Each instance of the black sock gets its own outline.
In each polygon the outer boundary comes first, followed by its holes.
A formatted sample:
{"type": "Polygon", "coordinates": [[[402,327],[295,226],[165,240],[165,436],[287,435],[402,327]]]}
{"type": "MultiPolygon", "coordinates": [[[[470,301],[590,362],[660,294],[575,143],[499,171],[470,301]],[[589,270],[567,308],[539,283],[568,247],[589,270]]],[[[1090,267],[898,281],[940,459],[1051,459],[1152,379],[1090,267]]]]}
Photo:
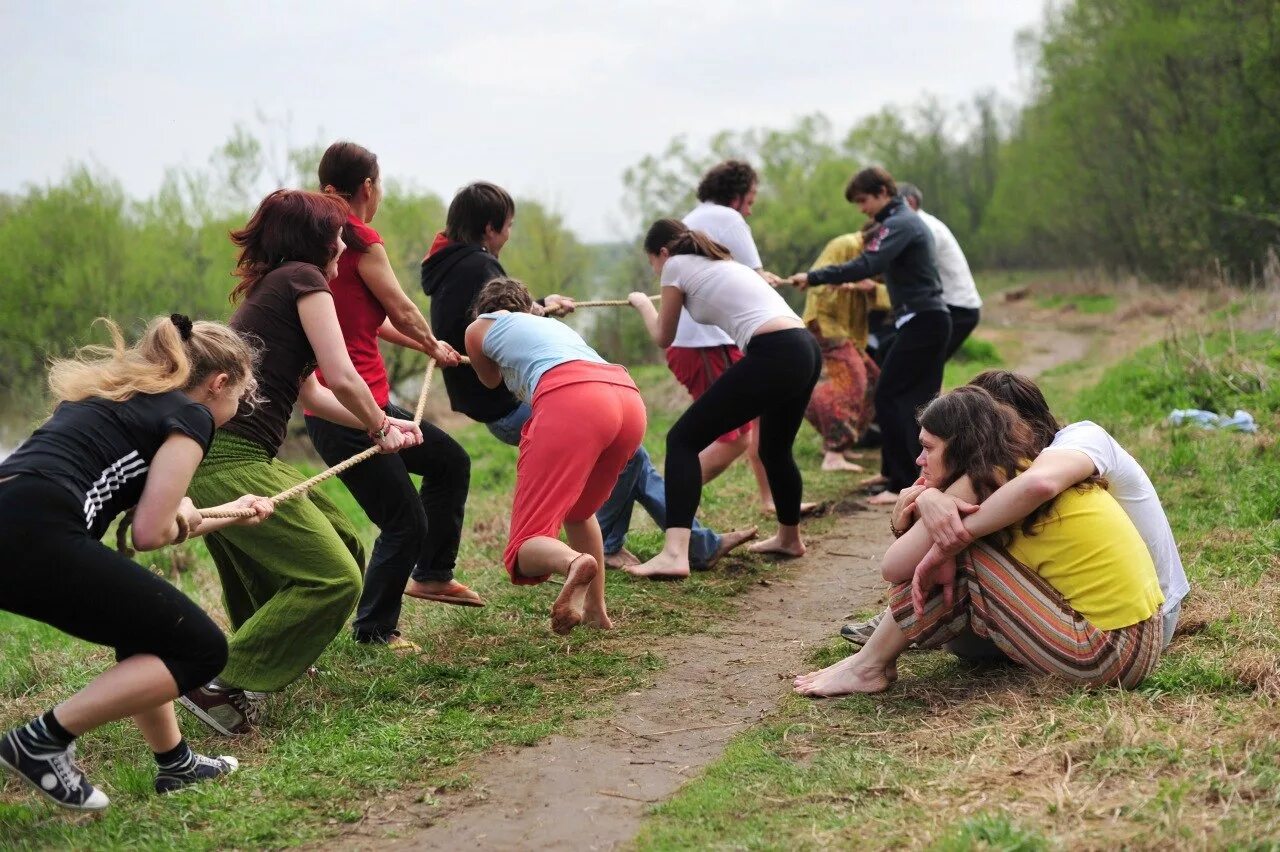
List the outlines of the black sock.
{"type": "Polygon", "coordinates": [[[173,748],[165,752],[153,752],[157,764],[163,769],[180,769],[190,761],[192,753],[189,746],[184,739],[180,739],[179,743],[173,748]]]}
{"type": "Polygon", "coordinates": [[[55,716],[54,711],[50,710],[30,722],[25,729],[31,739],[40,744],[61,749],[69,747],[75,740],[76,736],[65,729],[55,716]]]}

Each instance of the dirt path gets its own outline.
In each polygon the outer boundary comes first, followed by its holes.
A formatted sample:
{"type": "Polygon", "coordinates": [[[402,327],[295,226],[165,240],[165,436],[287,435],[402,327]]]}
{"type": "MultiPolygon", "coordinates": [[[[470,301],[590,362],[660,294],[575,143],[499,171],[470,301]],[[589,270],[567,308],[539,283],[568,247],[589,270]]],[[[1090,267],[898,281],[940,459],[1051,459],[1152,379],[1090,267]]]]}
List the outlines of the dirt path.
{"type": "Polygon", "coordinates": [[[834,529],[811,545],[809,553],[781,578],[763,581],[738,598],[736,614],[705,633],[678,638],[656,649],[669,663],[650,688],[621,697],[608,719],[588,720],[533,747],[498,751],[475,762],[467,773],[477,781],[466,790],[432,804],[399,810],[373,822],[366,831],[340,838],[339,845],[402,849],[614,849],[634,837],[649,805],[669,798],[679,786],[720,755],[728,740],[769,713],[815,644],[830,638],[842,615],[877,601],[885,589],[875,567],[889,540],[884,510],[873,510],[843,503],[834,529]],[[415,832],[395,842],[381,839],[388,830],[415,832]]]}
{"type": "MultiPolygon", "coordinates": [[[[336,847],[394,849],[615,849],[633,840],[650,805],[667,799],[722,753],[728,740],[769,714],[815,644],[830,639],[844,614],[876,605],[885,591],[876,566],[890,539],[885,520],[887,510],[870,510],[850,500],[840,506],[835,527],[811,544],[809,554],[778,579],[761,582],[739,598],[736,613],[703,633],[679,638],[652,649],[668,662],[652,687],[621,697],[608,718],[585,721],[530,748],[498,750],[470,764],[468,774],[474,781],[466,790],[366,820],[361,827],[332,841],[336,847]],[[387,841],[389,832],[402,837],[387,841]]],[[[1088,353],[1091,335],[1035,322],[1032,328],[1005,320],[1003,332],[1024,336],[1019,368],[1033,376],[1088,353]]]]}

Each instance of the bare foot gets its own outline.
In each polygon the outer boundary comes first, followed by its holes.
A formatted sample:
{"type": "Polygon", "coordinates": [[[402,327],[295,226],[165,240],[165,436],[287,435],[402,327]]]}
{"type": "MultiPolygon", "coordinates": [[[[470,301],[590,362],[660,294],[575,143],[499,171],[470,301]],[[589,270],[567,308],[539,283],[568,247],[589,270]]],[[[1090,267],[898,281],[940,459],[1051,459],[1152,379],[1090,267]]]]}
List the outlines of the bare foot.
{"type": "Polygon", "coordinates": [[[680,579],[687,578],[690,573],[689,563],[687,557],[681,558],[670,556],[663,550],[647,562],[636,566],[626,567],[622,569],[633,576],[660,579],[680,579]]]}
{"type": "Polygon", "coordinates": [[[864,479],[858,484],[863,487],[871,487],[881,485],[886,485],[888,482],[888,478],[882,474],[878,474],[864,479]]]}
{"type": "Polygon", "coordinates": [[[895,667],[868,663],[858,659],[861,654],[856,654],[832,666],[796,679],[795,691],[800,694],[816,697],[830,697],[858,693],[875,693],[887,690],[896,678],[895,667]]]}
{"type": "Polygon", "coordinates": [[[610,554],[606,552],[604,561],[606,568],[613,569],[623,569],[641,564],[637,556],[623,546],[618,552],[610,554]]]}
{"type": "Polygon", "coordinates": [[[594,557],[589,554],[579,554],[570,561],[565,582],[552,607],[552,631],[559,635],[566,635],[583,620],[583,603],[588,587],[596,575],[599,569],[594,557]]]}
{"type": "Polygon", "coordinates": [[[821,467],[822,471],[837,471],[860,472],[865,470],[861,465],[847,460],[840,452],[825,452],[821,467]]]}
{"type": "Polygon", "coordinates": [[[775,535],[769,538],[751,545],[748,549],[755,553],[779,555],[789,557],[801,557],[805,555],[806,549],[803,542],[789,543],[784,543],[779,535],[775,535]]]}
{"type": "MultiPolygon", "coordinates": [[[[799,507],[800,515],[805,516],[811,514],[817,510],[821,504],[817,502],[802,502],[799,507]]],[[[767,501],[763,503],[763,512],[768,515],[776,515],[776,506],[773,502],[767,501]]]]}
{"type": "Polygon", "coordinates": [[[899,496],[898,492],[886,491],[870,496],[866,501],[868,505],[894,505],[897,503],[899,496]]]}
{"type": "Polygon", "coordinates": [[[754,525],[746,529],[736,530],[723,534],[720,538],[720,544],[716,551],[706,562],[704,569],[710,569],[723,557],[742,544],[757,537],[758,533],[758,527],[754,525]]]}
{"type": "Polygon", "coordinates": [[[583,616],[581,622],[581,626],[604,630],[612,630],[614,626],[606,611],[602,608],[599,611],[589,606],[584,609],[583,616]]]}

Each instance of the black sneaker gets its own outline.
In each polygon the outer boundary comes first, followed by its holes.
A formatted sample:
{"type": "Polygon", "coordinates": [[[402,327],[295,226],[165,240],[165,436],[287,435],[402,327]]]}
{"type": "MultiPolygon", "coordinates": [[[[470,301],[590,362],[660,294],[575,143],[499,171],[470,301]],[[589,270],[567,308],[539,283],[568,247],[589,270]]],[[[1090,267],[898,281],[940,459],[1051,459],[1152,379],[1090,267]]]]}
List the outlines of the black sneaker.
{"type": "Polygon", "coordinates": [[[188,759],[176,766],[161,766],[154,784],[157,794],[167,794],[196,783],[217,778],[234,773],[239,768],[238,760],[230,756],[209,757],[191,752],[188,759]]]}
{"type": "Polygon", "coordinates": [[[177,699],[181,705],[214,730],[225,736],[236,736],[248,733],[260,723],[263,714],[262,705],[263,693],[254,693],[232,687],[223,687],[209,684],[190,691],[177,699]]]}
{"type": "Polygon", "coordinates": [[[75,762],[75,743],[63,749],[52,749],[33,744],[23,734],[23,728],[17,728],[8,732],[0,742],[0,763],[37,791],[59,806],[80,811],[101,811],[109,805],[109,798],[85,779],[82,771],[75,762]]]}

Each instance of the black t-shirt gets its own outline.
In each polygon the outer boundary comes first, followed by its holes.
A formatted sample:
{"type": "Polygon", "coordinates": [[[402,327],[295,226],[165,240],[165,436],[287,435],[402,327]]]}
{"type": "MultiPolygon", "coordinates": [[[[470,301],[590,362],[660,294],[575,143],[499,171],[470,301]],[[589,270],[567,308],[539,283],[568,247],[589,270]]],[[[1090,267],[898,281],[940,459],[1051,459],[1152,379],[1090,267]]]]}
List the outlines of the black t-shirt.
{"type": "Polygon", "coordinates": [[[298,315],[297,299],[315,292],[331,292],[322,271],[313,264],[292,261],[283,264],[270,272],[251,288],[243,303],[236,309],[229,321],[229,327],[260,342],[262,350],[257,376],[259,392],[266,399],[247,413],[241,413],[222,427],[228,432],[262,445],[274,457],[285,439],[287,425],[298,396],[301,385],[317,366],[315,355],[298,315]]]}
{"type": "Polygon", "coordinates": [[[210,410],[177,390],[162,394],[139,394],[122,403],[96,398],[58,404],[51,418],[0,465],[0,477],[21,474],[37,475],[66,487],[82,505],[86,526],[93,537],[101,537],[117,514],[136,505],[142,493],[150,463],[159,448],[171,434],[178,433],[193,438],[206,452],[214,434],[214,421],[210,410]]]}

